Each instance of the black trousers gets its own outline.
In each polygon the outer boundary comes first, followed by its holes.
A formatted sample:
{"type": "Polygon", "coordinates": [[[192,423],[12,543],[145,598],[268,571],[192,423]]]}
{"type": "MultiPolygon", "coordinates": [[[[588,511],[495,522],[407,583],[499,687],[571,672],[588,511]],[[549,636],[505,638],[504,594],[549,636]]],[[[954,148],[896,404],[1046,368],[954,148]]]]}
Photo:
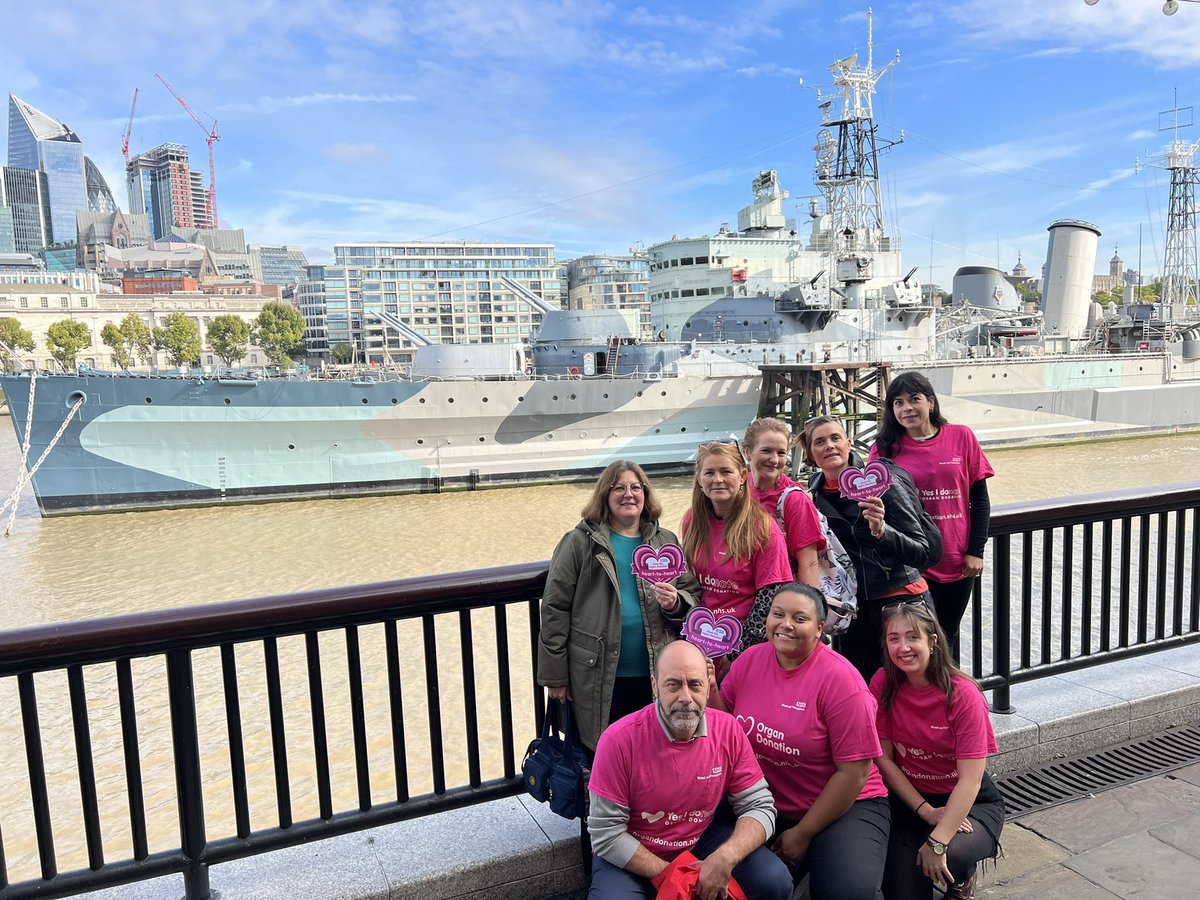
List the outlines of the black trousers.
{"type": "MultiPolygon", "coordinates": [[[[809,877],[809,895],[812,900],[882,900],[881,888],[890,831],[890,808],[886,797],[857,800],[846,813],[813,838],[805,859],[793,873],[794,880],[799,881],[807,871],[809,877]]],[[[769,845],[784,831],[796,825],[798,820],[780,814],[775,833],[769,845]]]]}
{"type": "Polygon", "coordinates": [[[970,601],[975,579],[970,577],[950,582],[938,582],[927,579],[928,586],[938,621],[947,636],[951,653],[956,661],[960,661],[960,640],[959,633],[960,625],[970,601]]]}
{"type": "MultiPolygon", "coordinates": [[[[933,829],[901,800],[892,797],[892,825],[888,848],[882,894],[888,900],[929,900],[933,889],[932,882],[916,862],[918,852],[933,829]]],[[[947,846],[947,865],[956,883],[961,883],[975,874],[978,863],[982,860],[996,857],[999,851],[999,837],[1005,814],[1003,802],[996,793],[994,799],[978,799],[967,815],[973,826],[972,833],[956,833],[947,846]]],[[[944,806],[948,795],[923,795],[934,806],[944,806]]],[[[993,789],[981,789],[981,797],[992,796],[993,789]]]]}

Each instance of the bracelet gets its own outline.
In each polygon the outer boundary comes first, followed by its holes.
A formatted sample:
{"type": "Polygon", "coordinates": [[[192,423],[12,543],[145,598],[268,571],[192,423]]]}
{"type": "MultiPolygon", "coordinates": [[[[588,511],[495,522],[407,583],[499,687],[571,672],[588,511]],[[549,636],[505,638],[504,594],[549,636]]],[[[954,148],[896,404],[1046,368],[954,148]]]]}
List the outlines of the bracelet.
{"type": "Polygon", "coordinates": [[[914,809],[914,813],[919,815],[919,811],[921,807],[928,804],[928,800],[923,800],[921,804],[920,804],[914,809]]]}

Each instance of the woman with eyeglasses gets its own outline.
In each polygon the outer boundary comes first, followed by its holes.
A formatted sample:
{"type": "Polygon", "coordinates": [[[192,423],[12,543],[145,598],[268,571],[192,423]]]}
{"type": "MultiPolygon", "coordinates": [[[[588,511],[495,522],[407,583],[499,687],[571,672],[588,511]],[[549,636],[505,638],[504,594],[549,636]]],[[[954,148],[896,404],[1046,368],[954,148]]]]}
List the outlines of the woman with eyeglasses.
{"type": "Polygon", "coordinates": [[[808,483],[814,502],[854,563],[858,583],[858,617],[839,640],[839,649],[867,680],[881,665],[880,639],[883,605],[904,600],[928,600],[928,586],[921,572],[936,563],[941,554],[941,535],[921,504],[920,498],[909,474],[889,460],[881,460],[891,476],[891,485],[882,496],[858,501],[842,496],[838,479],[848,466],[863,467],[862,459],[854,452],[842,423],[833,416],[820,416],[808,421],[802,436],[806,462],[820,469],[808,483]]]}
{"type": "Polygon", "coordinates": [[[751,495],[763,508],[781,524],[793,572],[797,581],[819,587],[818,553],[826,546],[817,511],[806,490],[787,475],[793,443],[791,431],[783,421],[775,418],[757,418],[747,427],[742,446],[752,474],[751,495]]]}
{"type": "Polygon", "coordinates": [[[859,672],[820,640],[828,609],[821,591],[807,584],[790,583],[775,590],[767,618],[768,643],[747,648],[732,664],[718,692],[710,680],[710,704],[734,714],[743,726],[776,802],[778,817],[771,845],[798,878],[808,871],[811,900],[878,900],[888,844],[890,815],[886,789],[874,761],[882,751],[875,723],[877,706],[859,672]]]}
{"type": "Polygon", "coordinates": [[[990,502],[986,480],[995,474],[970,427],[948,423],[941,413],[936,393],[926,377],[916,372],[905,372],[896,377],[887,389],[881,427],[870,457],[891,459],[910,473],[928,510],[942,533],[944,552],[939,562],[925,571],[937,618],[950,640],[953,657],[959,659],[959,626],[969,602],[975,580],[982,572],[990,518],[990,502]]]}
{"type": "Polygon", "coordinates": [[[783,535],[778,525],[752,497],[748,484],[749,472],[737,441],[731,439],[705,442],[698,447],[691,505],[682,520],[683,547],[689,567],[695,572],[701,587],[700,603],[718,616],[731,615],[741,623],[743,630],[742,648],[765,640],[761,622],[755,627],[747,627],[757,593],[793,580],[783,535]]]}
{"type": "Polygon", "coordinates": [[[998,751],[986,701],[976,683],[961,671],[950,654],[946,636],[932,612],[922,604],[911,603],[892,606],[884,612],[884,667],[871,679],[871,689],[879,701],[877,724],[883,752],[878,763],[890,793],[892,821],[884,883],[886,900],[927,900],[935,885],[951,900],[973,900],[977,862],[996,858],[1005,815],[1004,801],[985,769],[987,757],[998,751]]]}
{"type": "Polygon", "coordinates": [[[633,553],[643,543],[657,549],[668,543],[678,544],[677,536],[657,524],[662,509],[641,466],[623,459],[609,465],[600,476],[576,526],[563,537],[554,551],[542,599],[537,678],[556,701],[571,700],[581,740],[593,753],[600,735],[609,723],[648,704],[652,699],[650,668],[653,655],[670,641],[687,611],[695,605],[700,592],[695,577],[687,571],[672,582],[649,583],[633,575],[633,553]]]}

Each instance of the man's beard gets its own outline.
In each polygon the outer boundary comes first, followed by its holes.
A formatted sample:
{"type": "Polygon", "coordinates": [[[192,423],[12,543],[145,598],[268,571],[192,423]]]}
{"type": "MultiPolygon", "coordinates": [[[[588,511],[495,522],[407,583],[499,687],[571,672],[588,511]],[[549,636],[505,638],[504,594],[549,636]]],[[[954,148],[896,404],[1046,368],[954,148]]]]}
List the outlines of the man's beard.
{"type": "Polygon", "coordinates": [[[660,700],[660,707],[666,720],[672,728],[680,732],[693,732],[698,724],[703,711],[701,706],[693,702],[678,701],[668,709],[660,700]]]}

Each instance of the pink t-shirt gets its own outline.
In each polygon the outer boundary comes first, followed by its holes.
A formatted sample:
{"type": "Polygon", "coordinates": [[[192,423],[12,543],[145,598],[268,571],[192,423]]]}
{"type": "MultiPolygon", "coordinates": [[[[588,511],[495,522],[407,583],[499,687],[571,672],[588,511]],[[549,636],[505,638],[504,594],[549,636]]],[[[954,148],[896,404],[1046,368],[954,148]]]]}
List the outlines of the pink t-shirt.
{"type": "MultiPolygon", "coordinates": [[[[893,759],[916,789],[924,793],[949,794],[958,783],[957,759],[984,759],[998,751],[985,697],[971,681],[955,676],[952,704],[948,714],[945,694],[935,685],[917,689],[907,684],[901,685],[888,712],[880,704],[877,721],[879,737],[893,742],[893,759]]],[[[881,699],[886,676],[880,668],[871,679],[871,692],[881,699]]]]}
{"type": "Polygon", "coordinates": [[[781,475],[777,485],[769,490],[759,491],[751,481],[752,498],[761,504],[773,519],[777,517],[779,498],[785,489],[792,486],[801,488],[789,493],[784,506],[784,527],[786,544],[789,557],[793,560],[797,553],[804,548],[816,544],[818,552],[825,548],[826,544],[816,509],[807,491],[785,475],[781,475]]]}
{"type": "MultiPolygon", "coordinates": [[[[747,649],[732,665],[720,688],[722,699],[746,731],[782,815],[798,820],[814,803],[836,769],[835,763],[874,759],[882,753],[875,726],[876,703],[863,680],[849,661],[821,643],[804,662],[790,671],[781,667],[771,644],[758,644],[747,649]]],[[[858,799],[887,796],[887,790],[874,763],[858,799]]]]}
{"type": "Polygon", "coordinates": [[[600,737],[589,783],[591,792],[630,809],[629,832],[649,851],[667,860],[693,847],[708,826],[719,803],[724,797],[745,791],[764,777],[742,730],[732,716],[718,710],[706,709],[707,736],[684,742],[671,741],[657,717],[656,703],[614,722],[600,737]]]}
{"type": "MultiPolygon", "coordinates": [[[[960,580],[970,532],[969,495],[971,484],[995,474],[970,427],[953,424],[942,425],[936,436],[924,441],[916,441],[904,433],[894,449],[892,459],[912,476],[924,507],[938,526],[943,536],[943,553],[939,562],[923,574],[935,581],[947,582],[960,580]]],[[[870,459],[879,456],[873,446],[870,459]]]]}
{"type": "MultiPolygon", "coordinates": [[[[771,536],[766,547],[752,554],[748,560],[738,561],[728,558],[724,534],[724,520],[711,519],[710,524],[710,551],[707,559],[688,560],[701,586],[701,604],[717,615],[731,614],[744,624],[749,616],[757,590],[767,585],[790,582],[793,578],[784,538],[777,523],[770,521],[771,536]]],[[[690,524],[690,511],[683,516],[681,531],[685,537],[690,524]]]]}

